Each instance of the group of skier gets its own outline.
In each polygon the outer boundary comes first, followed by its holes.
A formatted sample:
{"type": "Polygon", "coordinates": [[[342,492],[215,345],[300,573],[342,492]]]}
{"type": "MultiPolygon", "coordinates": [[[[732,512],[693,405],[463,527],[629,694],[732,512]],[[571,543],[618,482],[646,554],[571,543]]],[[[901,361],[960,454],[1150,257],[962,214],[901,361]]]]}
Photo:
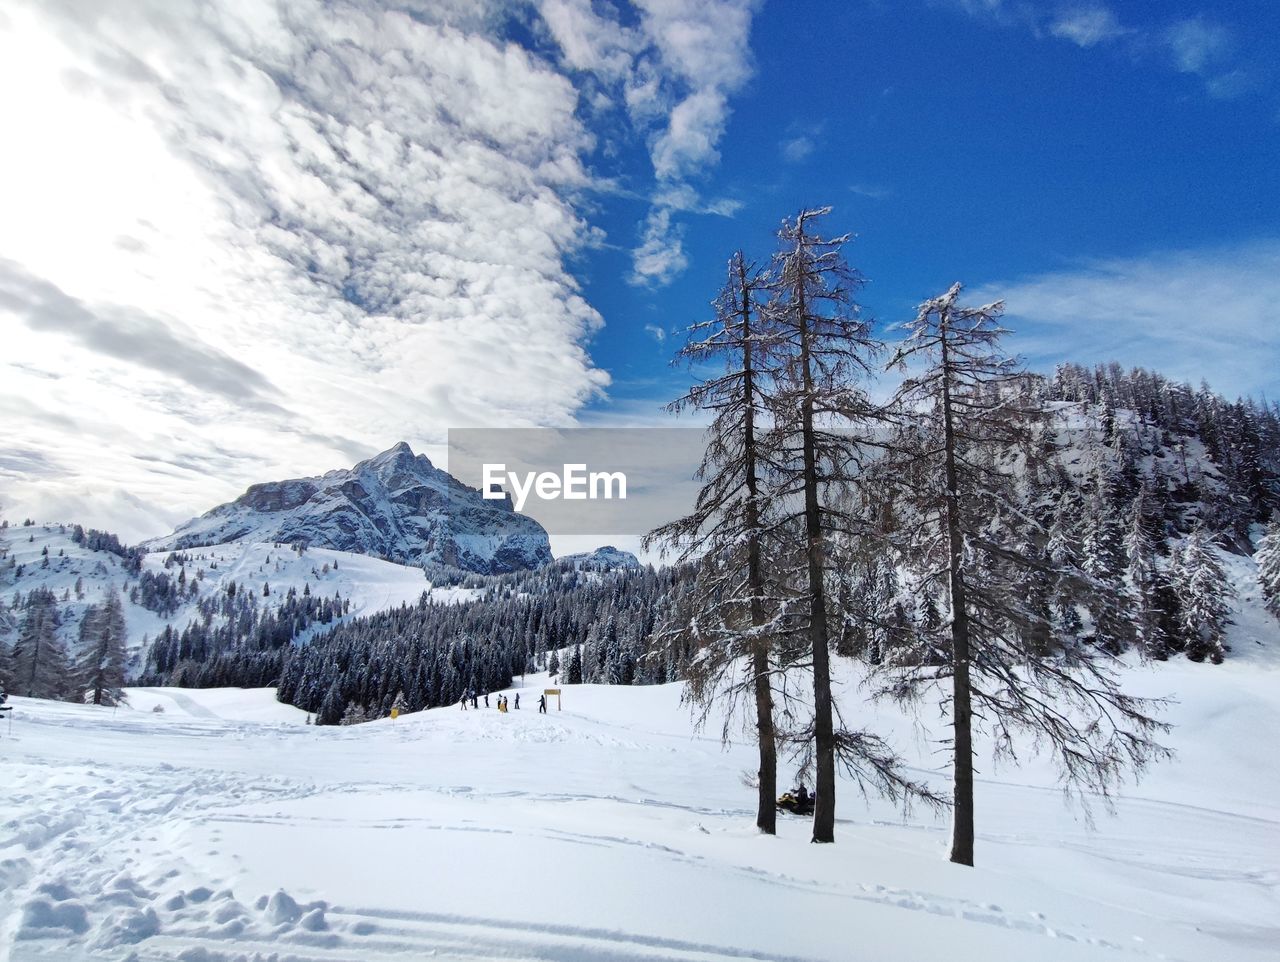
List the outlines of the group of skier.
{"type": "MultiPolygon", "coordinates": [[[[471,709],[478,709],[480,696],[473,689],[464,694],[460,701],[461,710],[467,710],[469,701],[471,709]]],[[[500,713],[508,713],[510,706],[510,701],[506,695],[498,694],[497,699],[497,708],[500,713]]],[[[546,695],[544,694],[539,696],[539,713],[547,713],[546,695]]],[[[520,695],[517,691],[514,697],[514,707],[517,711],[520,707],[520,695]]],[[[483,698],[485,708],[490,707],[489,700],[489,693],[484,693],[483,698]]]]}

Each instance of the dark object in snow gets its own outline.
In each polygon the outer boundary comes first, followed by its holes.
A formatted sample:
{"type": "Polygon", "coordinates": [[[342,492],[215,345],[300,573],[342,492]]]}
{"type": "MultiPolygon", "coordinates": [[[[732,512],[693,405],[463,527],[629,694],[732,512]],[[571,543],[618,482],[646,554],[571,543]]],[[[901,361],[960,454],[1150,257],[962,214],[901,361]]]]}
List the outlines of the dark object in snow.
{"type": "Polygon", "coordinates": [[[777,809],[793,814],[804,816],[811,816],[814,811],[814,797],[809,795],[802,786],[797,792],[787,791],[777,798],[777,809]]]}

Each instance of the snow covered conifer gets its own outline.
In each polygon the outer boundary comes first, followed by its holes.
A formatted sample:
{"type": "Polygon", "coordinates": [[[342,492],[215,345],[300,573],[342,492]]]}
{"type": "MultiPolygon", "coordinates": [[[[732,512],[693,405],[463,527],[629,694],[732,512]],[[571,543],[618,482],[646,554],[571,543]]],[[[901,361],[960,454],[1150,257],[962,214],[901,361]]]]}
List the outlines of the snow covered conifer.
{"type": "Polygon", "coordinates": [[[1144,488],[1139,493],[1132,506],[1130,522],[1124,538],[1128,590],[1133,606],[1131,619],[1138,646],[1145,657],[1162,660],[1168,657],[1167,641],[1162,626],[1158,600],[1161,575],[1155,558],[1155,549],[1147,530],[1146,507],[1148,495],[1144,488]]]}
{"type": "Polygon", "coordinates": [[[1170,583],[1180,602],[1177,621],[1181,641],[1189,658],[1195,661],[1208,660],[1215,664],[1221,663],[1225,655],[1223,644],[1226,626],[1230,623],[1230,600],[1234,594],[1210,537],[1203,527],[1197,526],[1176,551],[1170,563],[1170,583]]]}
{"type": "Polygon", "coordinates": [[[78,688],[97,705],[118,703],[125,679],[126,645],[126,626],[121,602],[116,592],[109,592],[103,605],[92,605],[86,611],[79,632],[81,650],[74,671],[78,688]]]}
{"type": "Polygon", "coordinates": [[[346,703],[338,680],[336,678],[330,685],[316,714],[315,723],[319,725],[335,725],[340,724],[346,712],[346,703]]]}
{"type": "Polygon", "coordinates": [[[1259,543],[1255,558],[1258,568],[1258,578],[1266,607],[1275,617],[1280,618],[1280,522],[1273,522],[1268,531],[1259,543]]]}
{"type": "MultiPolygon", "coordinates": [[[[13,689],[13,658],[11,648],[4,640],[0,637],[0,691],[9,691],[13,689]]],[[[1,607],[4,602],[0,602],[1,607]]]]}
{"type": "Polygon", "coordinates": [[[48,589],[38,588],[27,594],[24,613],[12,654],[13,689],[16,693],[37,698],[62,698],[70,693],[69,665],[65,648],[57,635],[60,619],[56,597],[48,589]]]}

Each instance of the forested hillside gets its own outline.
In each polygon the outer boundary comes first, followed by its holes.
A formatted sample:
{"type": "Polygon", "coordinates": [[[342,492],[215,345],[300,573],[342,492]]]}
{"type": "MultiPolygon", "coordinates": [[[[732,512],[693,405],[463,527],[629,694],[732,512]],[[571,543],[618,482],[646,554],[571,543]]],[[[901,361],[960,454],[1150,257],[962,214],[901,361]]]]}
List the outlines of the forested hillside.
{"type": "Polygon", "coordinates": [[[350,553],[269,543],[235,543],[186,551],[146,553],[124,545],[113,535],[70,525],[27,523],[0,527],[0,681],[11,693],[76,700],[99,687],[85,682],[89,658],[96,667],[106,658],[107,696],[129,679],[163,679],[190,686],[269,683],[278,675],[278,650],[345,616],[382,609],[418,597],[431,586],[422,571],[350,553]],[[236,674],[226,674],[227,655],[236,666],[236,674]],[[277,652],[275,659],[258,657],[262,652],[277,652]],[[102,651],[101,657],[91,658],[90,649],[102,651]]]}
{"type": "Polygon", "coordinates": [[[515,676],[545,670],[559,673],[567,683],[658,684],[677,679],[686,652],[672,648],[655,649],[649,641],[659,613],[672,605],[689,573],[685,569],[623,568],[607,572],[580,571],[571,564],[556,563],[538,572],[506,576],[475,600],[447,605],[426,597],[415,607],[405,607],[349,622],[303,646],[287,649],[282,660],[278,698],[314,713],[320,724],[385,716],[399,696],[401,707],[411,711],[457,703],[467,691],[483,694],[509,686],[515,676]]]}

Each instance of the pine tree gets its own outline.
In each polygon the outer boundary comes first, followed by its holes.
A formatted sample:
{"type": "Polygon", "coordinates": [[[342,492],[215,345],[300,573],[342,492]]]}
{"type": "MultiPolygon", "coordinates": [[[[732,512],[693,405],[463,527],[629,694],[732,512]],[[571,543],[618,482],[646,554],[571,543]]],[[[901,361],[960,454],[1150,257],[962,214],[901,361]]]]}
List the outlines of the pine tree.
{"type": "Polygon", "coordinates": [[[1208,660],[1215,664],[1221,663],[1225,655],[1223,644],[1226,627],[1230,622],[1230,600],[1234,594],[1210,537],[1203,527],[1197,526],[1187,537],[1170,561],[1170,583],[1180,602],[1177,620],[1180,637],[1188,658],[1194,661],[1208,660]]]}
{"type": "Polygon", "coordinates": [[[330,685],[321,703],[316,715],[315,724],[320,725],[335,725],[340,724],[347,707],[338,679],[336,677],[330,685]]]}
{"type": "Polygon", "coordinates": [[[126,626],[121,602],[116,592],[110,592],[102,606],[92,605],[86,611],[79,631],[80,651],[74,670],[77,687],[95,705],[113,705],[118,703],[125,680],[126,646],[126,626]]]}
{"type": "Polygon", "coordinates": [[[1255,557],[1258,568],[1258,579],[1266,607],[1275,617],[1280,618],[1280,522],[1273,522],[1259,543],[1255,557]]]}
{"type": "MultiPolygon", "coordinates": [[[[1014,732],[1024,731],[1053,752],[1066,784],[1104,795],[1127,768],[1137,769],[1162,752],[1149,737],[1162,726],[1149,715],[1150,705],[1121,692],[1107,651],[1076,644],[1030,583],[1051,579],[1055,605],[1065,614],[1082,605],[1097,616],[1112,605],[1103,584],[1076,565],[1065,530],[1055,537],[1035,519],[1042,506],[1026,503],[1033,490],[1019,481],[1037,454],[1029,424],[1037,417],[1018,363],[1000,352],[1002,303],[972,308],[959,306],[960,284],[923,304],[893,362],[911,368],[893,402],[901,424],[879,474],[901,517],[895,537],[899,562],[916,570],[915,590],[944,600],[946,633],[943,664],[934,663],[935,638],[923,638],[921,659],[891,669],[889,691],[906,700],[940,688],[950,713],[953,786],[951,862],[974,864],[973,734],[977,719],[989,728],[998,752],[1014,758],[1014,732]]],[[[1065,528],[1069,519],[1060,515],[1054,523],[1065,528]]]]}
{"type": "Polygon", "coordinates": [[[1132,603],[1132,623],[1139,648],[1146,657],[1162,660],[1168,657],[1168,646],[1161,623],[1161,614],[1158,603],[1160,573],[1156,562],[1154,547],[1147,531],[1146,506],[1149,497],[1144,487],[1133,502],[1130,521],[1124,540],[1129,597],[1132,603]]]}
{"type": "MultiPolygon", "coordinates": [[[[0,632],[0,692],[12,691],[14,687],[14,679],[13,674],[14,668],[12,650],[2,635],[8,632],[0,632]]],[[[4,626],[4,615],[7,613],[0,609],[0,622],[0,626],[4,626]]],[[[0,601],[0,608],[4,609],[4,602],[0,601]]]]}
{"type": "Polygon", "coordinates": [[[18,637],[13,650],[13,679],[15,692],[31,697],[60,699],[70,694],[69,666],[66,651],[57,634],[60,622],[56,598],[46,589],[38,588],[28,594],[18,637]]]}

